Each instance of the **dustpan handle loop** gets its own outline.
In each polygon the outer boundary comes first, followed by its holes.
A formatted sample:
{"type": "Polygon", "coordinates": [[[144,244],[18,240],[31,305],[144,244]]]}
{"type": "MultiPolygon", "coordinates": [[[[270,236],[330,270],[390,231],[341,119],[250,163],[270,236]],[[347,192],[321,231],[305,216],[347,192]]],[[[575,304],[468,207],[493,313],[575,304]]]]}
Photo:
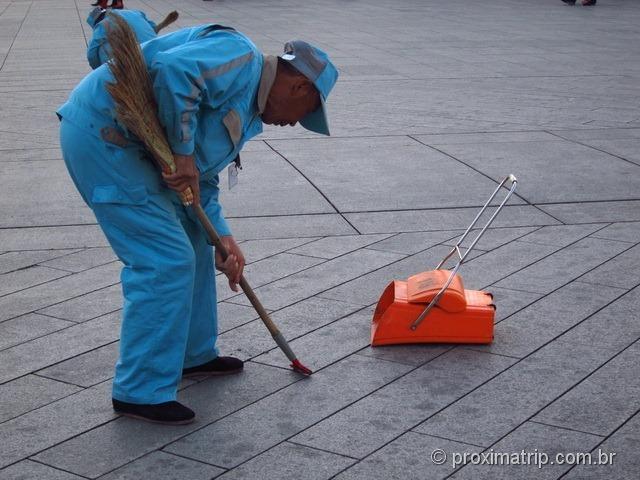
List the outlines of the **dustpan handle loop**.
{"type": "Polygon", "coordinates": [[[457,272],[471,250],[472,250],[499,213],[514,192],[517,186],[517,178],[512,173],[502,180],[471,223],[452,249],[436,267],[435,270],[439,270],[444,264],[454,253],[458,254],[459,259],[451,273],[447,281],[440,290],[415,321],[411,324],[410,329],[415,330],[419,326],[429,312],[437,303],[451,283],[457,272]],[[500,190],[509,180],[511,183],[509,190],[500,204],[470,245],[466,249],[463,255],[460,251],[460,246],[500,190]]]}

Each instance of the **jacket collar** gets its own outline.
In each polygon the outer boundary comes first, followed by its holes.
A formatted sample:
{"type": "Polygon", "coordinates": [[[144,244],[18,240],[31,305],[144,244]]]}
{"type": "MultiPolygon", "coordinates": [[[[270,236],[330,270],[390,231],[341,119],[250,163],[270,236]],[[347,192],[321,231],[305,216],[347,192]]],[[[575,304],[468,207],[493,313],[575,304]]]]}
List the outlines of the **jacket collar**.
{"type": "Polygon", "coordinates": [[[277,63],[278,65],[277,57],[272,55],[265,55],[263,58],[262,72],[258,89],[257,99],[258,111],[260,115],[264,112],[268,96],[275,80],[277,69],[277,63]]]}

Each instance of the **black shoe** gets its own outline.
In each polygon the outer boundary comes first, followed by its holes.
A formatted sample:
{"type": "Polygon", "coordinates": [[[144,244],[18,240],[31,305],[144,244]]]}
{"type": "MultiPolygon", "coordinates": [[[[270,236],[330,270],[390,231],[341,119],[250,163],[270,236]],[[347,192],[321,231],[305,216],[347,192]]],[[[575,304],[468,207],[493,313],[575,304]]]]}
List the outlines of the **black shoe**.
{"type": "Polygon", "coordinates": [[[237,358],[231,357],[223,357],[219,356],[214,359],[204,364],[197,366],[183,369],[182,374],[183,378],[193,376],[217,376],[228,375],[238,373],[243,370],[243,362],[237,358]]]}
{"type": "Polygon", "coordinates": [[[575,5],[576,0],[562,0],[565,4],[570,5],[575,5]]]}
{"type": "Polygon", "coordinates": [[[176,401],[172,401],[158,404],[135,404],[112,399],[113,408],[115,412],[126,416],[151,422],[172,425],[181,425],[193,422],[196,414],[190,409],[176,401]]]}

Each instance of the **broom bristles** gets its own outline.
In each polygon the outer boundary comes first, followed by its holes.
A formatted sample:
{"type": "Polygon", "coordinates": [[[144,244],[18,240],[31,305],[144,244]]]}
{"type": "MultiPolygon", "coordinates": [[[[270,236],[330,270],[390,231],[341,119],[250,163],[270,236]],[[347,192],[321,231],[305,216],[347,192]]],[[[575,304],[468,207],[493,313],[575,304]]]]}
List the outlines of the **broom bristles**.
{"type": "MultiPolygon", "coordinates": [[[[127,130],[138,138],[161,168],[164,173],[170,174],[176,172],[176,167],[171,149],[167,141],[165,132],[157,116],[157,104],[154,96],[151,79],[146,66],[142,52],[132,29],[120,16],[109,13],[110,23],[107,29],[107,39],[113,53],[108,65],[116,82],[108,82],[106,87],[115,102],[118,121],[125,126],[127,130]]],[[[181,194],[183,203],[190,204],[189,199],[193,200],[192,191],[189,189],[181,194]]]]}
{"type": "Polygon", "coordinates": [[[154,30],[157,33],[161,30],[165,28],[169,25],[173,23],[177,20],[179,16],[178,12],[174,10],[174,11],[170,12],[162,21],[157,24],[154,30]]]}

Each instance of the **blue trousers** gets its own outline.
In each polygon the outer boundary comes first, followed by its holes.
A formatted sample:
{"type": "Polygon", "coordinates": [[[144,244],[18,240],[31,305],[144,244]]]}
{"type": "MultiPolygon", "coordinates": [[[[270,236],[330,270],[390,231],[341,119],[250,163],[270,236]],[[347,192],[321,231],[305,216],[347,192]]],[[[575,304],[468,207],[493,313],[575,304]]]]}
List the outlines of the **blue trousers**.
{"type": "MultiPolygon", "coordinates": [[[[195,217],[181,205],[176,194],[162,185],[161,177],[152,162],[135,146],[122,148],[108,143],[63,119],[61,124],[60,137],[64,161],[75,184],[87,205],[92,209],[111,246],[124,265],[120,276],[124,299],[119,359],[116,365],[112,398],[130,403],[153,404],[175,400],[182,369],[205,363],[217,357],[216,340],[217,336],[216,290],[213,251],[195,217]]],[[[202,204],[205,210],[219,209],[217,178],[211,180],[201,179],[202,204]]]]}

